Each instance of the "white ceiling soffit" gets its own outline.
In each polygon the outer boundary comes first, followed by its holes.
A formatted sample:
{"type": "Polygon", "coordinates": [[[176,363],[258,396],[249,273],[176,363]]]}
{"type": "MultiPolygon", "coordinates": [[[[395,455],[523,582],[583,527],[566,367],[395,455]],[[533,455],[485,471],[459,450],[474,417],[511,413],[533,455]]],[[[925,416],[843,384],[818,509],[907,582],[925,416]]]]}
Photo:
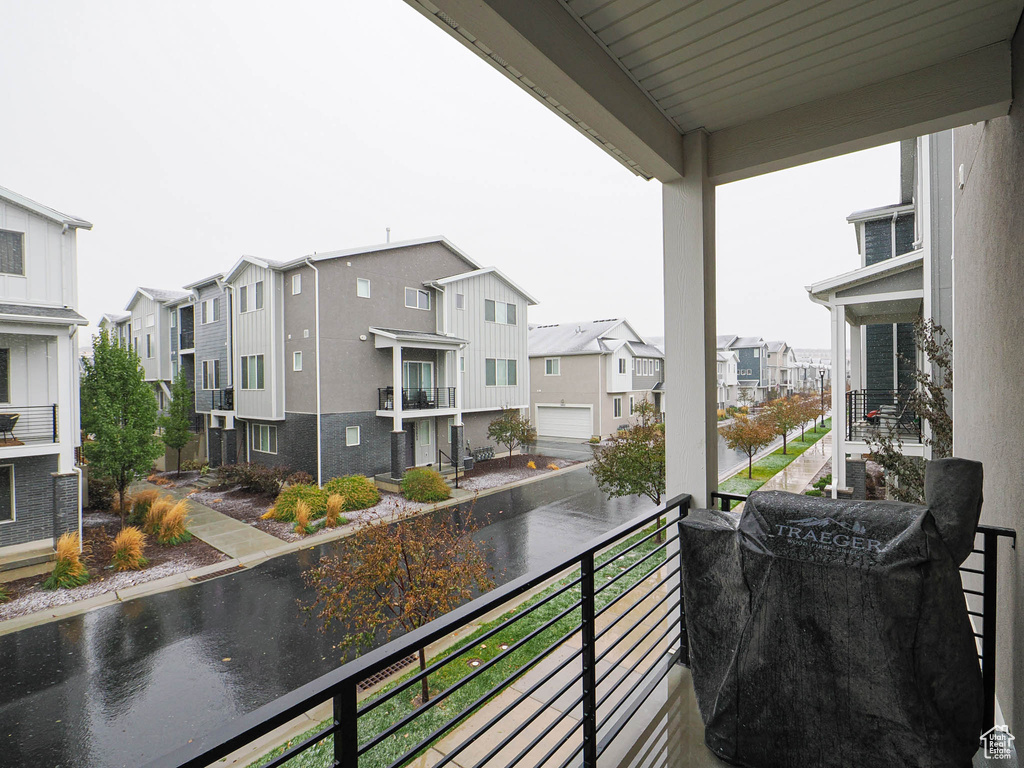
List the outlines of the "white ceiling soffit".
{"type": "Polygon", "coordinates": [[[638,175],[670,182],[684,173],[680,133],[701,129],[709,133],[709,175],[720,183],[1006,114],[1011,94],[1009,42],[1021,17],[1022,0],[605,0],[405,0],[543,102],[638,175]]]}

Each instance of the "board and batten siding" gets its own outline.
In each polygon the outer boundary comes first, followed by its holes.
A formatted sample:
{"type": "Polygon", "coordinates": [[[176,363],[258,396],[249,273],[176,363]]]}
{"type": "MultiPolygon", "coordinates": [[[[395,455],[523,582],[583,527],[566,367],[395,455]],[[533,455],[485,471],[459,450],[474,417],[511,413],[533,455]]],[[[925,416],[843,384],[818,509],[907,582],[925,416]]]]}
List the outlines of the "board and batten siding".
{"type": "Polygon", "coordinates": [[[445,286],[444,301],[451,334],[469,342],[463,352],[465,359],[465,371],[461,376],[463,410],[468,411],[508,407],[519,408],[528,407],[530,403],[530,372],[528,354],[527,299],[494,274],[486,273],[454,282],[445,286]],[[517,386],[485,386],[485,362],[487,358],[500,359],[515,359],[517,363],[517,386]],[[488,299],[516,305],[516,326],[485,321],[485,303],[488,299]],[[456,296],[459,292],[465,296],[464,310],[456,309],[456,296]]]}
{"type": "MultiPolygon", "coordinates": [[[[282,276],[278,272],[250,263],[243,268],[231,283],[236,298],[240,287],[262,281],[264,286],[264,305],[262,309],[240,313],[237,298],[233,303],[232,309],[238,348],[234,355],[235,406],[238,417],[247,419],[280,420],[284,418],[285,386],[283,372],[283,343],[279,337],[283,324],[282,276]],[[262,390],[242,389],[240,368],[242,357],[264,354],[264,386],[262,390]]],[[[253,305],[254,296],[248,298],[249,307],[253,305]]]]}
{"type": "Polygon", "coordinates": [[[9,202],[0,201],[0,229],[24,233],[24,275],[0,274],[0,301],[4,302],[77,308],[77,257],[76,230],[70,228],[62,235],[62,225],[39,216],[9,202]]]}
{"type": "Polygon", "coordinates": [[[58,395],[58,357],[57,340],[54,336],[8,334],[0,334],[0,348],[9,348],[9,399],[3,402],[18,406],[42,406],[56,403],[58,395]]]}
{"type": "Polygon", "coordinates": [[[168,332],[169,318],[168,309],[140,293],[131,308],[131,328],[130,332],[133,344],[137,338],[138,343],[137,350],[146,380],[151,382],[170,379],[170,355],[168,347],[168,332]],[[154,357],[147,358],[146,338],[147,334],[152,334],[154,357]],[[154,325],[147,328],[146,319],[151,313],[154,317],[154,325]],[[134,324],[137,318],[140,326],[136,332],[134,324]]]}

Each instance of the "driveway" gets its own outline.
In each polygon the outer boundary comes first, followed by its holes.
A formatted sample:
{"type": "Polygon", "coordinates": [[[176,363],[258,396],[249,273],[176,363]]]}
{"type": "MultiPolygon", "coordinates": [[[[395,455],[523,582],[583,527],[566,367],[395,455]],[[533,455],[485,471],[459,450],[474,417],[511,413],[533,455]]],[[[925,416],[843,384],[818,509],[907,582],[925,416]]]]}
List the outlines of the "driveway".
{"type": "Polygon", "coordinates": [[[535,443],[527,446],[529,452],[535,453],[556,458],[561,458],[579,461],[588,461],[593,458],[593,452],[590,444],[586,441],[575,440],[570,438],[558,438],[542,437],[537,439],[535,443]]]}

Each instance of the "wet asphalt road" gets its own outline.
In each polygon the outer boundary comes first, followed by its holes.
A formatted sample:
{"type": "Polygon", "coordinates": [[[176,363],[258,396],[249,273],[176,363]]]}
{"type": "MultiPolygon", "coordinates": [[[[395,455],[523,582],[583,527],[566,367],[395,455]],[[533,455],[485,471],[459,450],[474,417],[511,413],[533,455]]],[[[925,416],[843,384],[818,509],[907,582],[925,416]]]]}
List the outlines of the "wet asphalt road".
{"type": "MultiPolygon", "coordinates": [[[[238,574],[109,607],[0,638],[0,766],[136,766],[261,705],[335,668],[339,662],[333,637],[304,624],[296,603],[311,596],[302,584],[300,574],[337,545],[327,544],[267,562],[238,574]]],[[[499,584],[556,561],[594,537],[654,507],[648,501],[635,498],[608,500],[599,492],[587,470],[578,470],[480,499],[475,512],[495,521],[481,530],[499,584]]]]}

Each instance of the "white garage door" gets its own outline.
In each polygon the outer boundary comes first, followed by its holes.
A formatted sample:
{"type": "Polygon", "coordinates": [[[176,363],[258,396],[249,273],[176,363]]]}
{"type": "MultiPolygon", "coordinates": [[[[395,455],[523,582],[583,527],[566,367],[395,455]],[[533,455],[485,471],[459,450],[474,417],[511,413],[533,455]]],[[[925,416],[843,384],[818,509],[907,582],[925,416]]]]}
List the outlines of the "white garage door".
{"type": "Polygon", "coordinates": [[[562,406],[539,406],[537,408],[537,430],[539,436],[550,437],[561,437],[581,439],[588,439],[593,435],[592,426],[591,407],[570,405],[562,406]]]}

